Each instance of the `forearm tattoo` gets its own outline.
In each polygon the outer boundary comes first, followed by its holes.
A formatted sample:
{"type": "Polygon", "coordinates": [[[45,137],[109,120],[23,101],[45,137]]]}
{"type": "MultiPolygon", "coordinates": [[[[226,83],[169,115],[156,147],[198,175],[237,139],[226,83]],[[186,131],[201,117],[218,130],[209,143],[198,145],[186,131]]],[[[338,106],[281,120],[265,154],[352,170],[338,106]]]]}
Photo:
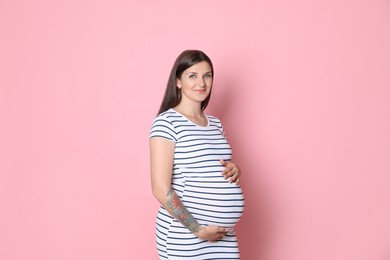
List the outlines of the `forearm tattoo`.
{"type": "Polygon", "coordinates": [[[174,190],[171,187],[167,193],[168,198],[167,202],[167,206],[171,209],[173,213],[175,218],[181,222],[184,226],[188,228],[191,232],[196,233],[201,230],[201,228],[199,224],[196,220],[186,208],[174,190]]]}

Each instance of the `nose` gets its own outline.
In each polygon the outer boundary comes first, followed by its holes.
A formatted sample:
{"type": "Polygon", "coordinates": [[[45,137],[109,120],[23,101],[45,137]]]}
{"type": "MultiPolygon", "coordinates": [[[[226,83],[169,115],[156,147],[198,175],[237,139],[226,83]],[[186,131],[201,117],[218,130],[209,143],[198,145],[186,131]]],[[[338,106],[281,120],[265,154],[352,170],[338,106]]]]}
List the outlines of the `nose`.
{"type": "Polygon", "coordinates": [[[203,87],[205,86],[205,82],[203,77],[201,77],[199,81],[199,85],[203,87]]]}

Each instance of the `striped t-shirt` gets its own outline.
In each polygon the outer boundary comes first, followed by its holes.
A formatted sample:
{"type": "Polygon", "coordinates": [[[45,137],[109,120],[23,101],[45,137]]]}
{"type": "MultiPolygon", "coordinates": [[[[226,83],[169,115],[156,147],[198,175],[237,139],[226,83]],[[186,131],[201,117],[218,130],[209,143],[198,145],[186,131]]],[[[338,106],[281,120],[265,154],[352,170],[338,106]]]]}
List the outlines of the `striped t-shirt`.
{"type": "MultiPolygon", "coordinates": [[[[150,131],[150,137],[160,137],[168,139],[175,143],[174,161],[172,167],[172,187],[181,199],[183,203],[200,225],[215,225],[225,227],[234,227],[241,217],[244,209],[244,200],[242,191],[240,187],[223,178],[222,172],[225,167],[221,165],[220,160],[230,161],[232,157],[232,152],[227,140],[220,120],[216,117],[207,115],[208,125],[203,127],[197,125],[173,109],[169,109],[155,118],[150,131]]],[[[179,222],[170,215],[164,208],[160,207],[157,215],[156,228],[156,240],[158,252],[160,259],[240,259],[236,235],[233,231],[228,233],[222,240],[212,243],[198,238],[179,222]]]]}

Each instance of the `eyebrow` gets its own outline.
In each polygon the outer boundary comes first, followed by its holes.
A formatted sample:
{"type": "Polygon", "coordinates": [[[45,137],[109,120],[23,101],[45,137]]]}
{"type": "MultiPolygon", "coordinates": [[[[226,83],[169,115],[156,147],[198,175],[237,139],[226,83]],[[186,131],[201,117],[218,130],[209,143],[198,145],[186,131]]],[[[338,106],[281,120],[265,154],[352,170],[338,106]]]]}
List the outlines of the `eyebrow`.
{"type": "MultiPolygon", "coordinates": [[[[188,72],[187,73],[186,75],[193,73],[194,74],[199,74],[195,72],[190,72],[192,71],[188,72]]],[[[212,71],[207,71],[209,72],[204,73],[204,75],[207,74],[212,73],[212,71]]]]}

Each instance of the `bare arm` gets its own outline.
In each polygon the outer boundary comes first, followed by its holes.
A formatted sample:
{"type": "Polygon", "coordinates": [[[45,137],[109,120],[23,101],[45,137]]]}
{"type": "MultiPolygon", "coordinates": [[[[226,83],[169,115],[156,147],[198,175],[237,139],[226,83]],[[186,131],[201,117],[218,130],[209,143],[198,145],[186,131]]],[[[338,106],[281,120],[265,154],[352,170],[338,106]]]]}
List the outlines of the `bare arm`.
{"type": "Polygon", "coordinates": [[[167,193],[168,200],[167,200],[166,204],[169,209],[169,211],[172,211],[172,215],[177,219],[194,234],[198,233],[201,229],[200,225],[183,204],[179,197],[172,188],[167,193]]]}
{"type": "Polygon", "coordinates": [[[150,139],[150,154],[152,190],[154,195],[157,199],[172,216],[180,222],[198,237],[212,241],[222,238],[227,232],[226,228],[214,226],[201,227],[197,221],[186,208],[177,194],[172,188],[171,185],[175,144],[169,140],[159,137],[154,137],[150,139]]]}

